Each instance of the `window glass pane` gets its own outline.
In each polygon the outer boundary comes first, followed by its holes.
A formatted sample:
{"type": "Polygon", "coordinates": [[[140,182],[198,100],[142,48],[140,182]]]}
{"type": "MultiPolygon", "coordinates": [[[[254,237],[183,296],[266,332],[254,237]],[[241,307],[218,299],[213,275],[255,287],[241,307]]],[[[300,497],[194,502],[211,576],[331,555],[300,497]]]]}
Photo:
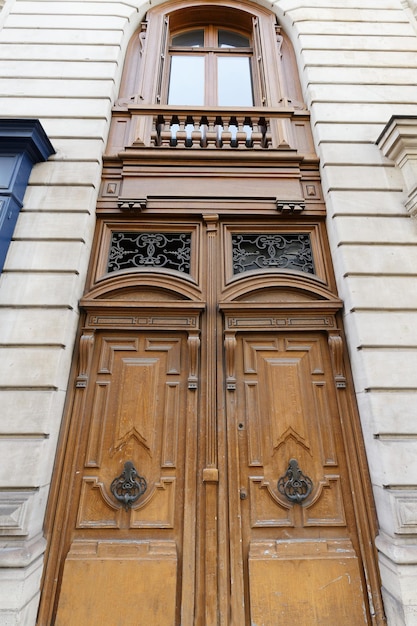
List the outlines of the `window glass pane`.
{"type": "Polygon", "coordinates": [[[249,47],[250,45],[249,38],[240,34],[231,31],[219,29],[218,34],[218,46],[221,48],[228,47],[226,48],[237,47],[249,47]]]}
{"type": "Polygon", "coordinates": [[[218,102],[219,106],[228,106],[232,105],[239,106],[253,106],[253,100],[252,85],[250,67],[250,59],[247,57],[218,57],[218,102]]]}
{"type": "Polygon", "coordinates": [[[179,105],[191,105],[200,106],[204,104],[204,84],[205,80],[204,71],[205,58],[201,56],[179,55],[175,55],[171,57],[171,67],[168,98],[168,104],[179,105]]]}
{"type": "Polygon", "coordinates": [[[172,38],[172,46],[191,47],[200,47],[204,46],[204,30],[202,29],[190,31],[177,35],[172,38]]]}

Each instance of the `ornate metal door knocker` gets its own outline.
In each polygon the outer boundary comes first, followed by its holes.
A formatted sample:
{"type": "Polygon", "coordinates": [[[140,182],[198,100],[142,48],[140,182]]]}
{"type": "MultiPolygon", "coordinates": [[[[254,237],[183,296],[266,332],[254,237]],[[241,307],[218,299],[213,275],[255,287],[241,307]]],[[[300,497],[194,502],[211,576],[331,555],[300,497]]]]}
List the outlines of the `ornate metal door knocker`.
{"type": "Polygon", "coordinates": [[[292,502],[300,503],[306,499],[310,494],[313,488],[312,480],[307,476],[303,474],[299,467],[297,459],[290,459],[286,473],[278,480],[277,487],[279,492],[292,502]]]}
{"type": "Polygon", "coordinates": [[[112,481],[110,489],[115,498],[121,503],[126,510],[130,509],[132,506],[145,492],[147,488],[147,483],[144,477],[139,476],[136,469],[131,461],[124,462],[125,463],[123,472],[112,481]]]}

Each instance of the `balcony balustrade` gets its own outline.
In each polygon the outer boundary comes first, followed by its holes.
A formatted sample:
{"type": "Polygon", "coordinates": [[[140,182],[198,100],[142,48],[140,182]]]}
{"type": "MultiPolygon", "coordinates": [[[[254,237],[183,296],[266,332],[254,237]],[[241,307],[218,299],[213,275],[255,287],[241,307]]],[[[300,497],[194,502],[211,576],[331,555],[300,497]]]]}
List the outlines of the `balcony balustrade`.
{"type": "Polygon", "coordinates": [[[256,116],[221,114],[217,115],[213,114],[207,115],[182,113],[172,114],[168,112],[153,117],[153,125],[151,135],[151,145],[161,147],[194,148],[234,148],[243,149],[247,148],[262,149],[268,148],[271,144],[271,132],[269,122],[265,117],[256,116]]]}
{"type": "Polygon", "coordinates": [[[292,106],[287,101],[284,106],[275,108],[259,107],[244,108],[156,106],[152,107],[120,101],[114,111],[108,150],[108,154],[143,147],[170,149],[247,151],[288,150],[310,155],[315,154],[311,136],[308,110],[292,106]]]}

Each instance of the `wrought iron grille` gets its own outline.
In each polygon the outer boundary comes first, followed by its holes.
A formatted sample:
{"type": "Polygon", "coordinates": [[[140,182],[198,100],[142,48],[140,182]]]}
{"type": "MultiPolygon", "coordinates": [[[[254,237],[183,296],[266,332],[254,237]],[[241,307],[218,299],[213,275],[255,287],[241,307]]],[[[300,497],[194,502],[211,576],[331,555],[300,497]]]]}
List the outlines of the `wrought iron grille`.
{"type": "Polygon", "coordinates": [[[119,232],[112,233],[107,269],[108,272],[142,267],[163,268],[170,269],[189,274],[190,273],[191,233],[162,233],[140,232],[119,232]]]}
{"type": "Polygon", "coordinates": [[[285,269],[296,270],[312,274],[315,272],[310,238],[309,234],[288,234],[267,233],[263,234],[232,234],[233,270],[234,274],[252,270],[267,269],[285,269]]]}

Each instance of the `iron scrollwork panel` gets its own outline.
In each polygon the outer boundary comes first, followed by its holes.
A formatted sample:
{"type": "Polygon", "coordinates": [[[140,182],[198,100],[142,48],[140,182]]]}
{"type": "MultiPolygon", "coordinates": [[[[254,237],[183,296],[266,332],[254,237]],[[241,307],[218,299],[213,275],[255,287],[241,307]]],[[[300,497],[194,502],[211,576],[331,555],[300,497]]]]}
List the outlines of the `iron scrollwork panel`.
{"type": "Polygon", "coordinates": [[[315,274],[311,242],[309,234],[285,234],[281,233],[245,234],[233,234],[232,236],[233,273],[237,274],[252,270],[285,269],[296,270],[311,274],[315,274]]]}
{"type": "Polygon", "coordinates": [[[136,268],[164,268],[190,274],[191,244],[191,233],[134,232],[116,231],[112,233],[107,266],[107,272],[136,268]]]}

